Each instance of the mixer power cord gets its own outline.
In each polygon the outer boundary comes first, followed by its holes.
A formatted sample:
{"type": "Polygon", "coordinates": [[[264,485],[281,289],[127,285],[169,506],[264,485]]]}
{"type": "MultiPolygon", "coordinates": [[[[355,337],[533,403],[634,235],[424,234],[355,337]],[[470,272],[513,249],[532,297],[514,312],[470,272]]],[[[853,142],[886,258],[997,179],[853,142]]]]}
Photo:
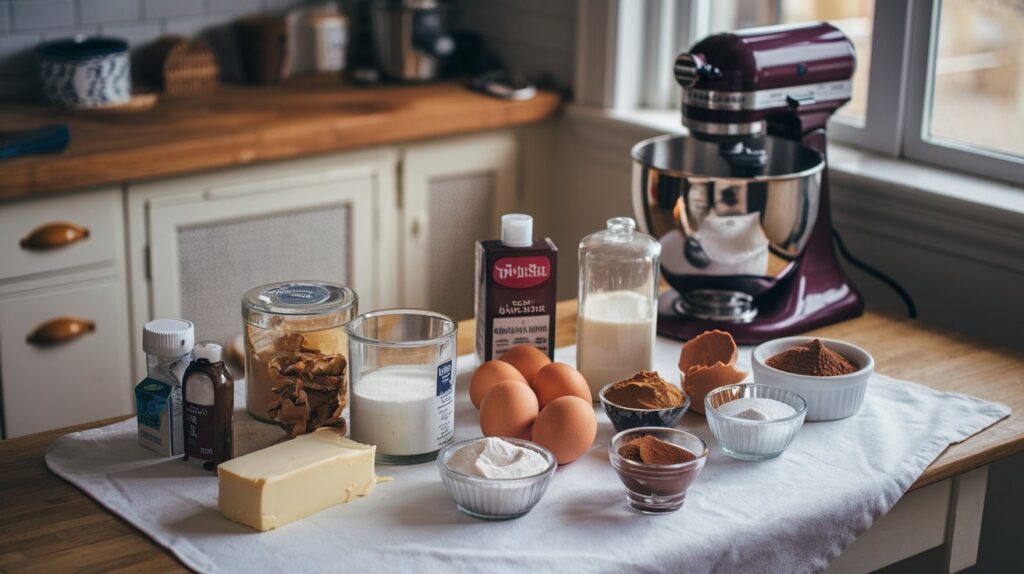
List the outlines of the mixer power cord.
{"type": "Polygon", "coordinates": [[[854,266],[862,270],[892,288],[902,300],[906,307],[908,316],[912,319],[917,319],[917,313],[916,306],[910,294],[896,281],[888,275],[857,258],[850,253],[836,230],[832,227],[831,232],[837,247],[841,255],[854,266]]]}

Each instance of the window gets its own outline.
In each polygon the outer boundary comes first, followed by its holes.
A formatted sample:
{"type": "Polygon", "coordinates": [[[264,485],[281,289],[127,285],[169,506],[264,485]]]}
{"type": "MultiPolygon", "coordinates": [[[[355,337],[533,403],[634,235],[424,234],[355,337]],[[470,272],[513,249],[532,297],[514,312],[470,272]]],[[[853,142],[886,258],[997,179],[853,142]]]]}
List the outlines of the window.
{"type": "Polygon", "coordinates": [[[1017,184],[1024,182],[1024,19],[1024,0],[622,0],[609,3],[616,8],[613,108],[626,109],[678,110],[681,93],[670,72],[675,55],[710,33],[775,24],[827,20],[843,30],[855,45],[858,57],[851,102],[838,111],[830,125],[830,138],[881,153],[935,164],[1017,184]]]}
{"type": "Polygon", "coordinates": [[[927,113],[926,136],[930,141],[963,148],[978,148],[993,152],[1024,156],[1024,138],[1020,132],[1024,127],[1024,2],[1011,0],[943,0],[938,18],[935,54],[931,65],[932,81],[930,108],[927,113]]]}

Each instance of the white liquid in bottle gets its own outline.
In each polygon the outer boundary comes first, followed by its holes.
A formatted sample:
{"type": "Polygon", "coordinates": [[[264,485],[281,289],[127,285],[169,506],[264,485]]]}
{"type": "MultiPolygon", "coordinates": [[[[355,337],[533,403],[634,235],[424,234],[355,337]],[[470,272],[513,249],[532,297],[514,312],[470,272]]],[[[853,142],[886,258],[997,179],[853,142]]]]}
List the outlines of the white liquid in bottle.
{"type": "Polygon", "coordinates": [[[656,324],[650,298],[631,291],[615,291],[590,294],[580,315],[577,337],[577,366],[589,385],[596,402],[601,387],[625,379],[642,370],[652,370],[656,324]]]}

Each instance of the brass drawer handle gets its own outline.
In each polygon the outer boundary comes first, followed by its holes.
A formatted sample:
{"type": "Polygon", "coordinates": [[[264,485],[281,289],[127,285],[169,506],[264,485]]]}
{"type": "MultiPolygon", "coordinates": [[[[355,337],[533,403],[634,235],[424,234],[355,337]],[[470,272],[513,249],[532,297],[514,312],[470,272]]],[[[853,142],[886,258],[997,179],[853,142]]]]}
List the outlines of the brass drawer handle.
{"type": "Polygon", "coordinates": [[[41,251],[50,250],[68,246],[89,237],[90,233],[88,228],[64,221],[58,221],[44,224],[38,227],[20,241],[20,245],[23,249],[41,251]]]}
{"type": "Polygon", "coordinates": [[[95,322],[91,320],[68,316],[48,320],[37,327],[25,338],[28,343],[38,347],[50,347],[70,342],[95,330],[95,322]]]}

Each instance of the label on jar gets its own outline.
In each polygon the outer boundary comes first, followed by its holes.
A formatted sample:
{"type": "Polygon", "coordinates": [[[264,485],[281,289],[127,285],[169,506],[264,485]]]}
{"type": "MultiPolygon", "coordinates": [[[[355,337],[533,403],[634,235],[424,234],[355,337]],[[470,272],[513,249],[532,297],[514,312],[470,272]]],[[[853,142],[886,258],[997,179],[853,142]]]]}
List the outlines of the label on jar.
{"type": "Polygon", "coordinates": [[[211,461],[214,457],[215,431],[215,419],[214,408],[215,400],[213,382],[204,373],[193,373],[185,380],[185,396],[183,413],[184,429],[185,457],[211,461]]]}
{"type": "Polygon", "coordinates": [[[275,299],[280,303],[285,305],[300,306],[314,305],[326,301],[330,296],[330,290],[318,285],[296,284],[282,286],[274,294],[275,299]]]}

